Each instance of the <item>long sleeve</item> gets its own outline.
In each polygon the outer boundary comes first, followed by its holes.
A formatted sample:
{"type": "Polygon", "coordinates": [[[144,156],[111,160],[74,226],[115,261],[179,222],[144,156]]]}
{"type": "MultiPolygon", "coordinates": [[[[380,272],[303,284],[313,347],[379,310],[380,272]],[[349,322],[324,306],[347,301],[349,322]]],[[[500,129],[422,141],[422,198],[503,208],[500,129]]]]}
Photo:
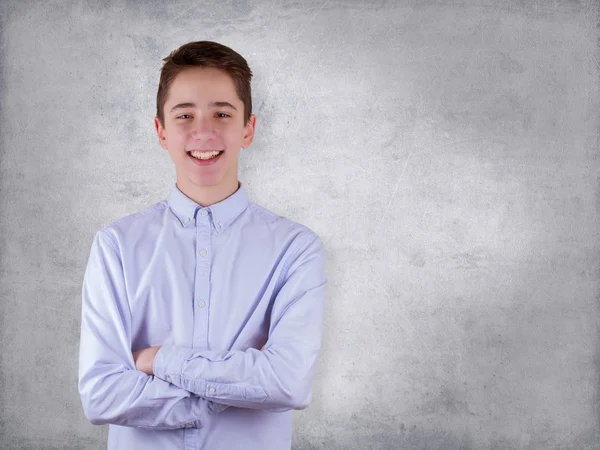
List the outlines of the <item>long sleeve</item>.
{"type": "Polygon", "coordinates": [[[158,429],[174,429],[186,427],[200,427],[207,414],[211,413],[209,402],[169,383],[136,370],[131,349],[131,315],[126,295],[124,276],[120,257],[108,235],[100,231],[94,238],[84,278],[82,293],[82,313],[79,367],[79,390],[85,415],[92,424],[115,424],[125,426],[158,429]]]}
{"type": "Polygon", "coordinates": [[[325,290],[327,280],[324,271],[324,251],[320,238],[314,234],[312,240],[302,246],[291,260],[282,286],[274,299],[268,340],[264,351],[251,348],[245,351],[197,350],[172,346],[163,346],[156,355],[153,368],[155,376],[212,401],[225,405],[244,408],[277,410],[302,409],[308,406],[312,398],[311,387],[317,356],[321,346],[325,290]]]}

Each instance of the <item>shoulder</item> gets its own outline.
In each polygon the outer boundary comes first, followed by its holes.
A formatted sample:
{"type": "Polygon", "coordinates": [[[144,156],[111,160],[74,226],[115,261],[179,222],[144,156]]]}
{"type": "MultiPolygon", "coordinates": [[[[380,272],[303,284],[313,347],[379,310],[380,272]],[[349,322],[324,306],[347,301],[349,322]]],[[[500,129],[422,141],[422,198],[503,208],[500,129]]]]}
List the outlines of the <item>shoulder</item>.
{"type": "Polygon", "coordinates": [[[322,245],[319,235],[312,229],[306,225],[280,215],[264,207],[253,202],[250,202],[247,211],[250,216],[250,220],[258,227],[264,231],[266,237],[271,240],[279,241],[284,245],[289,246],[290,252],[296,252],[310,245],[322,245]]]}
{"type": "Polygon", "coordinates": [[[117,249],[122,242],[130,240],[128,238],[132,236],[141,236],[145,235],[158,226],[163,223],[165,214],[168,214],[168,203],[164,199],[141,211],[127,215],[108,224],[101,228],[97,233],[97,238],[107,241],[117,249]]]}

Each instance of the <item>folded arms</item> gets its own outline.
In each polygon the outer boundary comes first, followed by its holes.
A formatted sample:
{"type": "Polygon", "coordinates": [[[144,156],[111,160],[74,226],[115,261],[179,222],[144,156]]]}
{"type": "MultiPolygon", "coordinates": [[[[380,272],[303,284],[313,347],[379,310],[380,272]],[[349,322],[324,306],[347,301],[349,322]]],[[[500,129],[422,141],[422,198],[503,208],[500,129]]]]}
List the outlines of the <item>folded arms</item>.
{"type": "Polygon", "coordinates": [[[283,283],[273,302],[268,340],[263,350],[250,348],[244,351],[202,350],[166,345],[161,347],[152,362],[152,376],[137,369],[132,352],[131,315],[127,299],[121,258],[116,245],[108,233],[100,232],[95,236],[84,278],[83,294],[79,388],[85,414],[93,424],[111,423],[120,425],[161,429],[172,429],[190,426],[200,426],[207,414],[216,414],[229,407],[236,407],[280,411],[305,408],[311,400],[311,384],[322,335],[324,290],[327,282],[324,273],[324,256],[321,241],[316,235],[298,250],[288,266],[283,283]]]}

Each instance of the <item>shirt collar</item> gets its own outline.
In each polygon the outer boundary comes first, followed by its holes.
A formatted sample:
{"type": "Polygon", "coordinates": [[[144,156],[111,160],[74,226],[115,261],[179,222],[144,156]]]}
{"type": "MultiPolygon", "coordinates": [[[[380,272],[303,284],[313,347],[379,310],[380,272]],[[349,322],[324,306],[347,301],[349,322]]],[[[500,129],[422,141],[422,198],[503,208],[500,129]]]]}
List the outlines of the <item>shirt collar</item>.
{"type": "Polygon", "coordinates": [[[238,181],[238,188],[232,195],[221,201],[212,205],[206,207],[202,207],[182,193],[175,183],[168,200],[169,206],[184,227],[190,226],[194,226],[194,220],[201,211],[206,210],[212,219],[215,229],[219,232],[227,228],[240,213],[245,210],[249,203],[248,197],[242,183],[238,181]]]}

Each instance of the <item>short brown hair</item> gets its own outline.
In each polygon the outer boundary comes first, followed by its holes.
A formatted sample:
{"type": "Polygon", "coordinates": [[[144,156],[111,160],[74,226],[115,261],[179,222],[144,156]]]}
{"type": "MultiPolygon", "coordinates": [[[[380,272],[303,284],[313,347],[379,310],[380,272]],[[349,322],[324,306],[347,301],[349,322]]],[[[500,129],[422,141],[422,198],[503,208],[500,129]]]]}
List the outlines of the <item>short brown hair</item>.
{"type": "Polygon", "coordinates": [[[232,79],[238,96],[244,105],[244,124],[248,123],[252,112],[251,83],[252,72],[246,60],[239,54],[227,46],[211,41],[196,41],[185,44],[171,52],[169,56],[163,59],[164,63],[161,72],[157,95],[157,117],[164,128],[164,108],[171,84],[178,74],[186,69],[196,67],[209,67],[219,69],[227,73],[232,79]]]}

